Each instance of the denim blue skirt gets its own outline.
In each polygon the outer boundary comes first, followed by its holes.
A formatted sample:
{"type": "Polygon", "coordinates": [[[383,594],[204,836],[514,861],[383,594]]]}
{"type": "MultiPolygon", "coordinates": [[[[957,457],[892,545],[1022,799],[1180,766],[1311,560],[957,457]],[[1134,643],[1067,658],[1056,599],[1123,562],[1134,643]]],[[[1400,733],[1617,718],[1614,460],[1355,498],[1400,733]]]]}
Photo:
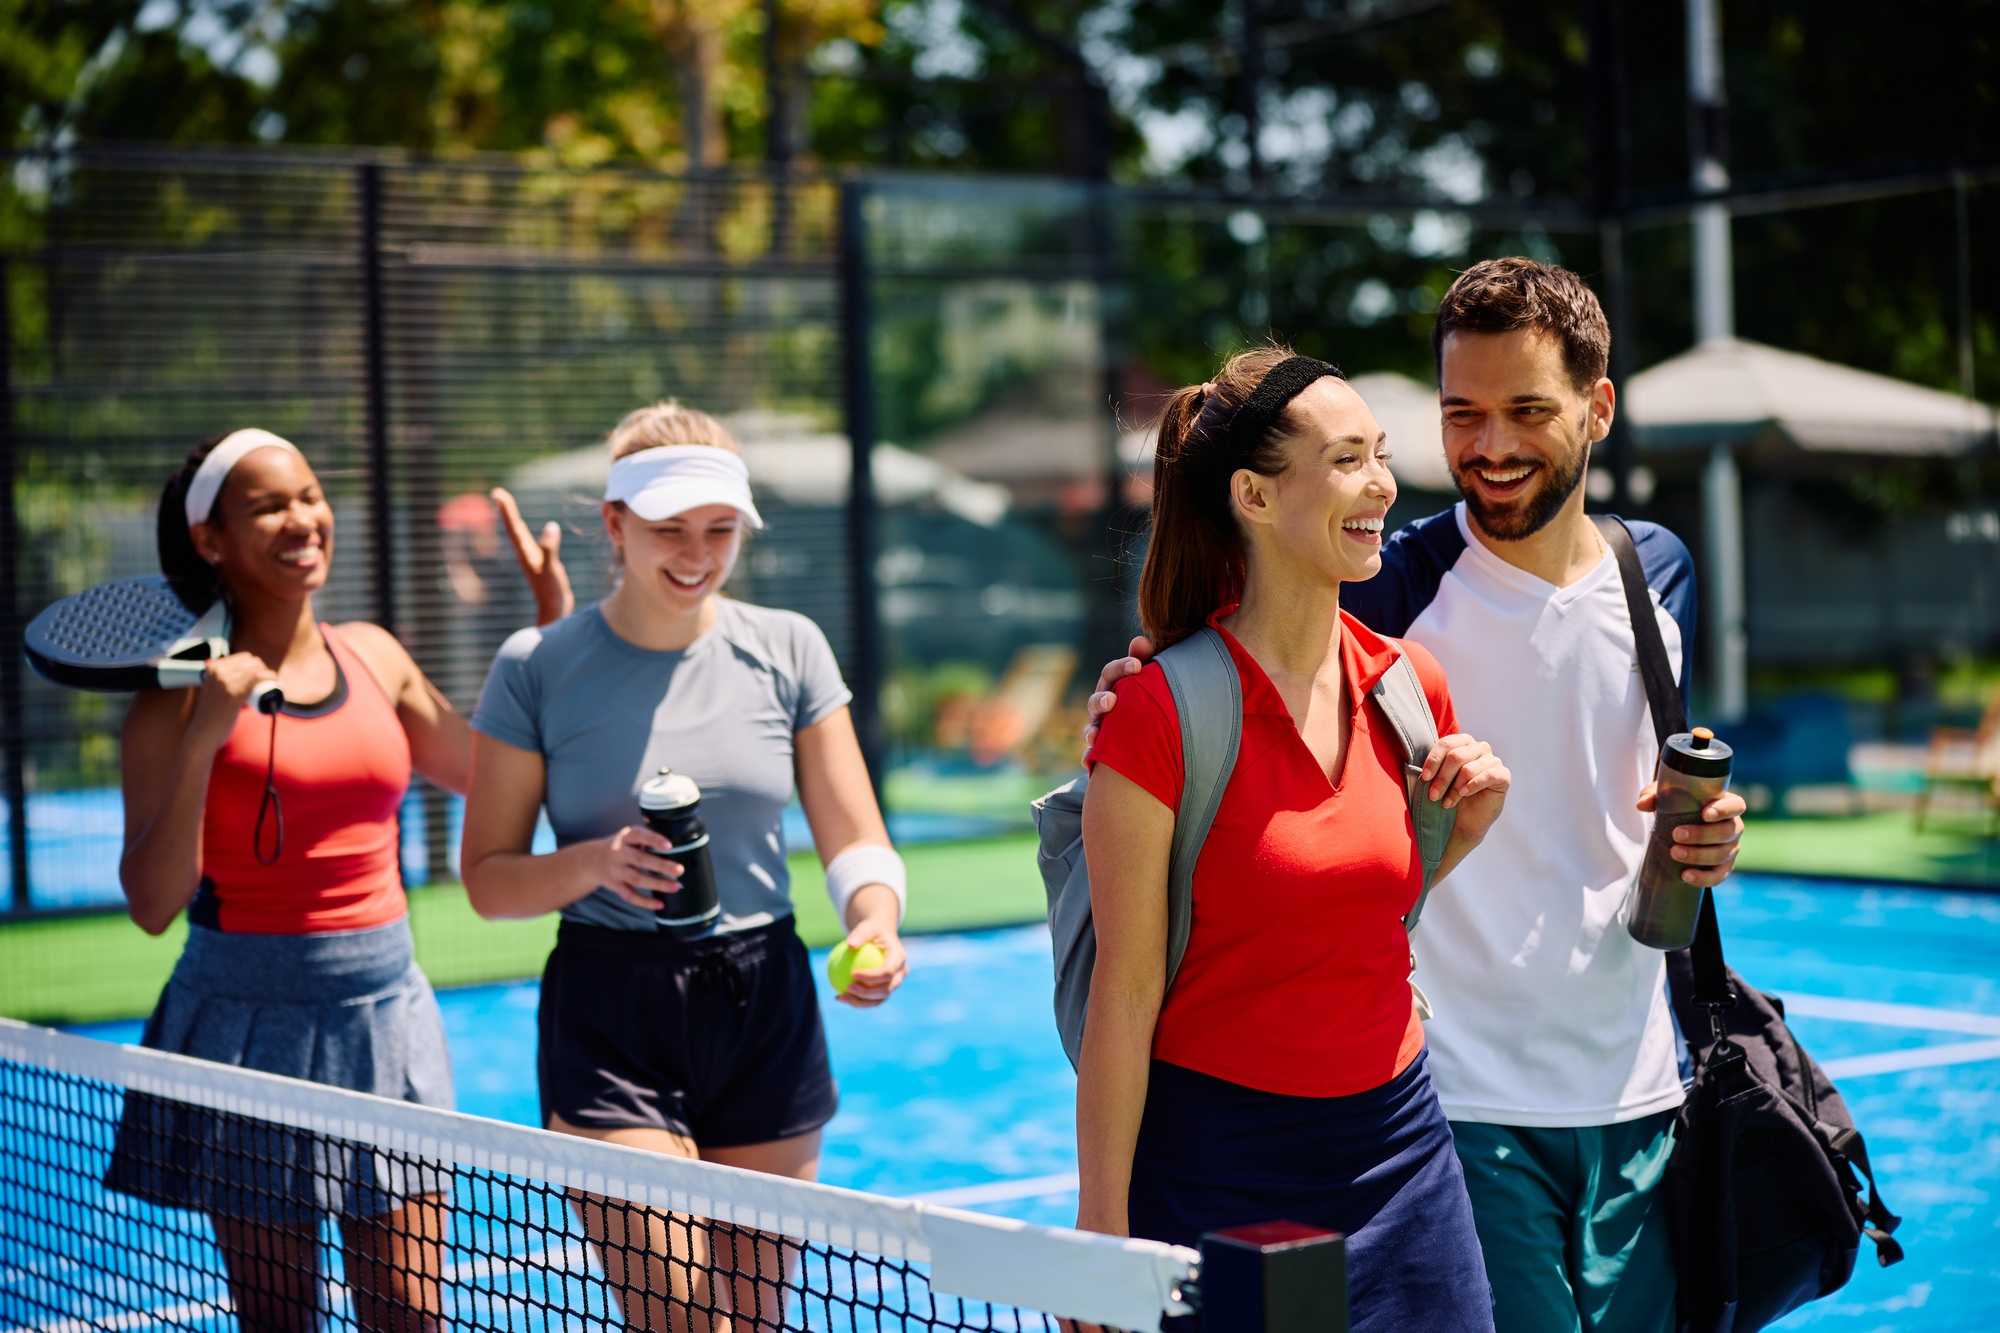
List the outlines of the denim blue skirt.
{"type": "MultiPolygon", "coordinates": [[[[301,936],[230,934],[196,925],[141,1039],[148,1048],[442,1108],[453,1105],[453,1085],[441,1013],[431,987],[415,962],[406,918],[377,928],[301,936]]],[[[161,1205],[268,1223],[304,1223],[327,1215],[370,1217],[392,1210],[410,1197],[444,1192],[450,1182],[437,1168],[305,1132],[139,1094],[128,1096],[105,1182],[110,1188],[161,1205]]]]}
{"type": "Polygon", "coordinates": [[[1490,1333],[1494,1329],[1491,1292],[1452,1135],[1421,1054],[1400,1076],[1377,1088],[1345,1097],[1315,1098],[1267,1093],[1162,1062],[1154,1062],[1134,1161],[1128,1208],[1132,1235],[1194,1247],[1204,1232],[1284,1219],[1337,1231],[1346,1235],[1352,1328],[1357,1333],[1490,1333]]]}

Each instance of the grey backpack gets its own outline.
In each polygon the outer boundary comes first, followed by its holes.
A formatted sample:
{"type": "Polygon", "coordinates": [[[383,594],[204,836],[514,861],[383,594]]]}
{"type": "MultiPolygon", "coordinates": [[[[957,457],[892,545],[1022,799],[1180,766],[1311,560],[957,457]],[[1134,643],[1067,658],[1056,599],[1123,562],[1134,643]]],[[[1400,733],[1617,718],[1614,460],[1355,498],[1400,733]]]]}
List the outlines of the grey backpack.
{"type": "MultiPolygon", "coordinates": [[[[1242,727],[1241,683],[1226,645],[1215,630],[1206,627],[1157,655],[1179,715],[1184,775],[1169,864],[1166,986],[1170,988],[1187,947],[1192,915],[1192,881],[1195,863],[1235,764],[1242,727]]],[[[1045,883],[1055,971],[1054,1009],[1064,1049],[1074,1067],[1080,1058],[1096,945],[1082,837],[1082,812],[1088,781],[1087,774],[1038,799],[1032,807],[1039,838],[1038,865],[1045,883]]],[[[1457,815],[1431,799],[1419,778],[1422,761],[1437,738],[1437,727],[1419,680],[1407,657],[1402,655],[1370,692],[1397,737],[1405,762],[1405,783],[1423,871],[1421,895],[1404,922],[1407,931],[1415,930],[1457,815]]],[[[1416,997],[1421,1017],[1430,1017],[1429,1003],[1418,990],[1416,997]]]]}

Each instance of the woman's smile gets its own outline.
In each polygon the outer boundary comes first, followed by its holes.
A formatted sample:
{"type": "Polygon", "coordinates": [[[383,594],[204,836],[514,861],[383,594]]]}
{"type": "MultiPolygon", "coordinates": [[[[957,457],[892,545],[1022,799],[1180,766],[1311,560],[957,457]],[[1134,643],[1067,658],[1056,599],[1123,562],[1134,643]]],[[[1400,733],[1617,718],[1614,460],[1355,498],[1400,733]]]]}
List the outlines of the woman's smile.
{"type": "Polygon", "coordinates": [[[273,557],[277,562],[297,569],[308,570],[319,568],[323,560],[323,545],[319,538],[315,537],[308,542],[279,548],[273,552],[273,557]]]}
{"type": "Polygon", "coordinates": [[[1385,509],[1379,513],[1351,516],[1341,522],[1340,526],[1344,536],[1372,548],[1380,548],[1387,513],[1385,509]]]}

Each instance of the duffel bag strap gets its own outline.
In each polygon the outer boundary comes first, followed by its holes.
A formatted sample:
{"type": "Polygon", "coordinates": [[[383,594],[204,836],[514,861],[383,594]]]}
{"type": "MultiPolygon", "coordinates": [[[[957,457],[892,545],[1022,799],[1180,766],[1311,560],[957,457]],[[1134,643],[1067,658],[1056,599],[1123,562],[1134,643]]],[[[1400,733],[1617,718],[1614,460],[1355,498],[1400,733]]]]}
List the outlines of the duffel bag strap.
{"type": "Polygon", "coordinates": [[[1904,1250],[1892,1235],[1903,1219],[1889,1211],[1881,1199],[1879,1186],[1874,1177],[1863,1136],[1857,1128],[1843,1128],[1833,1137],[1832,1144],[1842,1163],[1846,1186],[1858,1200],[1862,1186],[1854,1174],[1856,1167],[1867,1182],[1868,1198],[1862,1217],[1863,1231],[1875,1244],[1879,1266],[1886,1267],[1904,1259],[1904,1250]]]}
{"type": "Polygon", "coordinates": [[[1712,1041],[1720,1043],[1727,1039],[1722,1014],[1736,1003],[1738,997],[1728,979],[1713,892],[1703,894],[1694,937],[1688,950],[1693,980],[1692,1001],[1709,1014],[1712,1041]]]}
{"type": "MultiPolygon", "coordinates": [[[[1684,704],[1658,624],[1639,555],[1629,530],[1619,518],[1599,515],[1592,520],[1611,551],[1618,567],[1634,635],[1636,661],[1659,745],[1664,749],[1670,736],[1684,729],[1686,720],[1684,704]]],[[[1693,975],[1693,1002],[1709,1014],[1712,1041],[1720,1045],[1727,1038],[1722,1013],[1736,1003],[1737,995],[1728,980],[1712,893],[1704,892],[1690,953],[1693,975]]]]}

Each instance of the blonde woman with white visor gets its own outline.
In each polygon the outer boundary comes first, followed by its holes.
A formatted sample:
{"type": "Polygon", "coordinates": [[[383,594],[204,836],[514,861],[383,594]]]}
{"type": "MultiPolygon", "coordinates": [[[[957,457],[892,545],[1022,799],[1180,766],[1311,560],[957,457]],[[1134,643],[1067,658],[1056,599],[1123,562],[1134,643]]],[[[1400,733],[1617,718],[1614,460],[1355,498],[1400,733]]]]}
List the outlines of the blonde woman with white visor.
{"type": "MultiPolygon", "coordinates": [[[[608,437],[612,462],[601,514],[622,571],[612,594],[556,624],[515,634],[498,653],[472,721],[476,737],[461,864],[472,903],[487,918],[563,915],[540,995],[538,1074],[544,1124],[560,1132],[808,1180],[837,1101],[812,972],[792,920],[781,817],[795,784],[851,944],[875,943],[885,956],[880,969],[857,972],[842,1001],[865,1008],[885,1002],[907,971],[898,931],[904,899],[903,864],[891,848],[847,708],[850,698],[824,635],[808,618],[723,597],[747,527],[762,528],[737,443],[713,417],[667,401],[629,414],[608,437]],[[659,927],[672,913],[681,867],[639,816],[639,788],[666,768],[697,783],[721,913],[712,935],[688,940],[659,927]],[[559,850],[531,855],[538,810],[546,808],[559,850]]],[[[631,1327],[668,1330],[722,1320],[782,1322],[781,1261],[774,1239],[584,1200],[578,1206],[631,1327]],[[710,1281],[708,1269],[744,1276],[710,1281]]]]}

